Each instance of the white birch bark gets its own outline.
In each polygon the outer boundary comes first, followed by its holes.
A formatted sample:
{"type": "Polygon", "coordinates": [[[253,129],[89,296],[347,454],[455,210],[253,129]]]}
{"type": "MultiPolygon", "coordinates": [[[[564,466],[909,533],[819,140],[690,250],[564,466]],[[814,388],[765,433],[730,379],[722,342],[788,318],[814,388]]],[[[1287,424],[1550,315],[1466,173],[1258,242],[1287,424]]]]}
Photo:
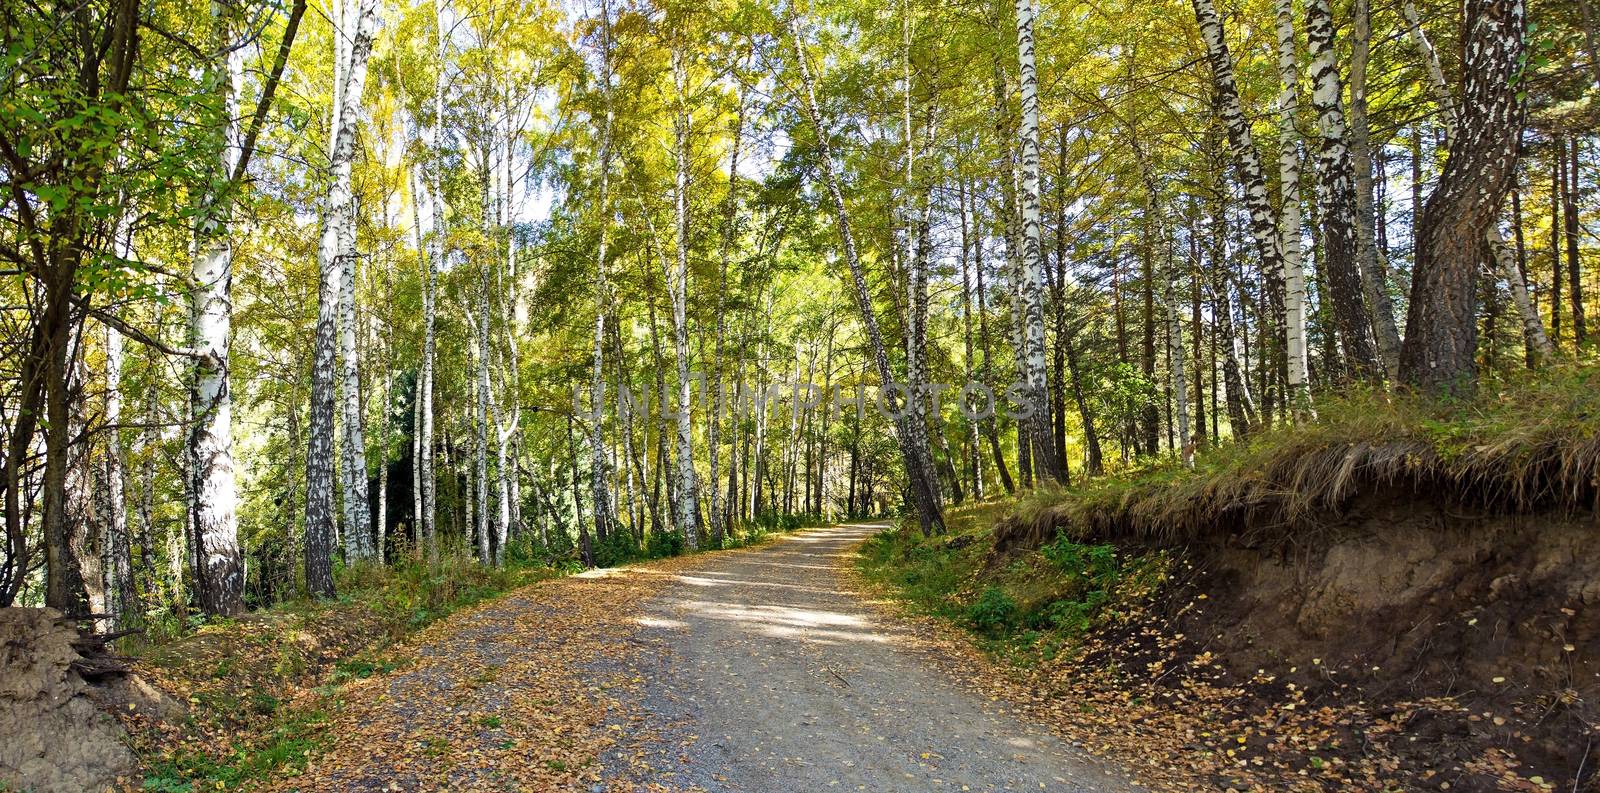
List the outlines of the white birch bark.
{"type": "Polygon", "coordinates": [[[717,292],[716,323],[711,376],[708,389],[711,409],[708,428],[709,484],[709,516],[712,542],[720,547],[729,525],[725,518],[722,491],[719,486],[721,427],[726,406],[722,392],[723,352],[726,328],[726,313],[723,301],[727,291],[729,262],[738,224],[738,170],[745,116],[745,93],[742,87],[738,97],[729,162],[729,180],[725,202],[724,226],[719,257],[719,287],[717,292]]]}
{"type": "Polygon", "coordinates": [[[330,598],[333,594],[331,555],[334,549],[334,391],[336,334],[339,294],[344,266],[344,224],[353,219],[351,176],[355,143],[356,123],[376,21],[376,0],[359,0],[346,70],[334,93],[339,124],[331,130],[332,142],[329,153],[329,177],[318,257],[320,281],[313,363],[310,436],[307,463],[306,548],[307,585],[313,595],[330,598]]]}
{"type": "Polygon", "coordinates": [[[596,537],[605,538],[613,527],[614,517],[608,509],[613,500],[610,495],[608,462],[606,456],[602,422],[605,402],[604,357],[605,324],[609,300],[609,290],[606,271],[611,220],[609,200],[609,177],[614,116],[611,92],[610,35],[609,2],[601,1],[601,79],[604,106],[598,167],[599,187],[598,215],[599,231],[594,282],[595,318],[592,350],[591,406],[592,420],[590,428],[591,484],[596,537]]]}
{"type": "Polygon", "coordinates": [[[342,442],[340,446],[345,524],[344,538],[346,558],[350,563],[372,559],[374,548],[371,534],[370,497],[366,461],[357,330],[358,323],[355,290],[359,260],[355,250],[355,227],[353,201],[341,226],[341,258],[344,264],[339,273],[339,342],[341,373],[342,442]]]}
{"type": "MultiPolygon", "coordinates": [[[[1516,265],[1497,223],[1489,226],[1486,237],[1500,275],[1509,284],[1524,332],[1539,360],[1546,360],[1553,354],[1554,349],[1537,309],[1529,298],[1526,281],[1516,265]]],[[[1458,122],[1456,105],[1444,77],[1438,54],[1422,27],[1414,0],[1403,0],[1402,13],[1408,25],[1410,38],[1422,57],[1427,75],[1430,92],[1439,106],[1447,145],[1455,140],[1458,122]]]]}
{"type": "Polygon", "coordinates": [[[1283,255],[1279,227],[1269,200],[1267,185],[1259,154],[1241,104],[1234,74],[1234,63],[1225,39],[1220,19],[1212,0],[1192,0],[1198,24],[1212,68],[1220,115],[1227,131],[1236,171],[1244,189],[1245,202],[1249,217],[1251,234],[1260,255],[1262,272],[1268,275],[1270,292],[1273,280],[1281,281],[1283,255]]]}
{"type": "Polygon", "coordinates": [[[1308,359],[1306,347],[1306,290],[1302,254],[1302,212],[1300,204],[1300,137],[1295,124],[1298,107],[1298,58],[1293,26],[1292,0],[1276,0],[1275,4],[1278,68],[1280,91],[1277,102],[1280,192],[1282,197],[1279,227],[1284,295],[1287,377],[1291,403],[1298,413],[1310,408],[1308,359]]]}
{"type": "MultiPolygon", "coordinates": [[[[229,238],[230,197],[215,193],[202,199],[206,208],[197,220],[192,274],[195,286],[191,317],[191,343],[196,353],[190,399],[192,424],[188,440],[194,532],[200,543],[197,590],[202,609],[211,614],[231,615],[243,611],[244,570],[237,535],[237,496],[231,427],[231,394],[230,379],[232,250],[229,238]]],[[[238,90],[243,77],[243,49],[232,47],[226,7],[220,1],[211,7],[219,28],[216,42],[222,63],[209,67],[206,79],[214,89],[223,93],[227,121],[219,165],[220,174],[230,174],[235,166],[239,131],[233,120],[238,117],[238,90]]]]}
{"type": "Polygon", "coordinates": [[[1392,303],[1387,286],[1386,265],[1376,243],[1371,149],[1366,82],[1371,45],[1370,9],[1368,0],[1354,0],[1351,44],[1349,130],[1351,155],[1356,191],[1356,251],[1380,359],[1390,380],[1397,376],[1400,341],[1392,303]]]}
{"type": "Polygon", "coordinates": [[[1030,439],[1034,450],[1032,457],[1033,467],[1040,477],[1059,482],[1064,479],[1054,447],[1054,436],[1048,392],[1043,301],[1040,153],[1039,148],[1039,103],[1035,56],[1034,24],[1036,15],[1036,0],[1016,0],[1016,21],[1020,69],[1021,115],[1020,141],[1022,242],[1020,268],[1025,347],[1025,377],[1032,409],[1030,439]]]}
{"type": "Polygon", "coordinates": [[[691,120],[688,91],[688,64],[681,32],[671,54],[678,106],[674,121],[675,191],[676,267],[667,274],[667,285],[671,294],[675,359],[678,379],[677,387],[678,523],[684,534],[686,548],[692,551],[698,548],[698,489],[693,457],[691,401],[692,397],[686,307],[690,221],[688,197],[690,158],[688,137],[691,120]]]}
{"type": "Polygon", "coordinates": [[[1183,343],[1182,326],[1170,286],[1164,300],[1168,324],[1168,341],[1171,371],[1170,376],[1175,404],[1174,409],[1181,460],[1186,467],[1193,468],[1195,444],[1190,428],[1190,417],[1186,373],[1185,349],[1183,343]]]}
{"type": "MultiPolygon", "coordinates": [[[[875,366],[884,388],[890,387],[894,380],[850,224],[848,208],[845,202],[828,136],[828,127],[823,125],[801,35],[791,21],[789,33],[801,81],[803,108],[817,136],[824,186],[835,209],[835,217],[846,261],[851,273],[854,296],[865,326],[875,366]]],[[[910,418],[913,413],[891,399],[891,411],[896,413],[897,437],[922,531],[926,534],[943,533],[945,526],[937,487],[931,471],[925,468],[927,438],[922,426],[910,418]]]]}

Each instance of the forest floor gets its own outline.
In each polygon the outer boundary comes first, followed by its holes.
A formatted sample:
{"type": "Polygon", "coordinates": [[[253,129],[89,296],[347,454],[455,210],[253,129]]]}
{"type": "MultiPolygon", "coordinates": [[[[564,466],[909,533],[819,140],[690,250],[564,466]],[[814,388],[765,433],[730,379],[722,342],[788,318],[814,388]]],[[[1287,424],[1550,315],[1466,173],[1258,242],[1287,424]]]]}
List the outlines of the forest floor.
{"type": "Polygon", "coordinates": [[[319,739],[264,787],[287,791],[486,790],[1059,790],[1098,793],[1133,789],[1135,785],[1023,717],[1011,705],[960,683],[913,630],[853,591],[852,548],[882,526],[858,525],[803,531],[751,549],[683,557],[545,581],[442,619],[390,650],[381,673],[343,684],[316,723],[319,739]]]}

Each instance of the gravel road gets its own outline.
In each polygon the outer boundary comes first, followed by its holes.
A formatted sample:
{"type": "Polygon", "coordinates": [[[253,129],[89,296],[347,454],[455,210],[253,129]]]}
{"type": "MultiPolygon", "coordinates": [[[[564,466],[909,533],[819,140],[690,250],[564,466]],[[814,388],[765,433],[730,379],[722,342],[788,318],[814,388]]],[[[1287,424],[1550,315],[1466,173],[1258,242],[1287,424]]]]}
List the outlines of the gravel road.
{"type": "Polygon", "coordinates": [[[622,744],[603,759],[611,788],[638,785],[717,791],[863,790],[872,792],[950,790],[1035,790],[1104,792],[1134,789],[1123,778],[1005,708],[960,688],[868,605],[846,591],[837,566],[849,564],[848,549],[883,526],[860,524],[803,531],[758,549],[706,557],[705,564],[668,574],[677,580],[641,608],[642,641],[651,649],[627,664],[643,681],[643,717],[627,730],[644,738],[622,744]]]}

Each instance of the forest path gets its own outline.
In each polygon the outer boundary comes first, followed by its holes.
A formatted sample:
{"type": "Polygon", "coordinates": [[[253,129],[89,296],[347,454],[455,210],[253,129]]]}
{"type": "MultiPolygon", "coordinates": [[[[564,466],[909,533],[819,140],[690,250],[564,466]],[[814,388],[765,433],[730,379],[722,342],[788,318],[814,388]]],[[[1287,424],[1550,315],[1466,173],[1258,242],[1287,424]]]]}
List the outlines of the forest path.
{"type": "Polygon", "coordinates": [[[1002,706],[961,688],[904,631],[851,591],[841,569],[852,564],[852,547],[884,526],[858,523],[800,532],[751,551],[709,556],[697,570],[667,574],[676,581],[643,608],[644,640],[659,651],[639,654],[629,665],[644,684],[643,728],[629,731],[648,738],[625,742],[602,760],[613,786],[653,783],[674,789],[752,791],[864,790],[868,791],[993,790],[1120,791],[1132,788],[1093,760],[1002,706]]]}
{"type": "Polygon", "coordinates": [[[544,581],[440,620],[384,653],[400,668],[341,686],[303,773],[270,781],[266,789],[284,791],[577,791],[686,790],[767,792],[812,791],[1044,790],[1101,792],[1130,790],[1130,785],[1005,706],[963,689],[908,632],[849,590],[850,549],[883,526],[860,524],[801,531],[749,549],[683,557],[544,581]]]}

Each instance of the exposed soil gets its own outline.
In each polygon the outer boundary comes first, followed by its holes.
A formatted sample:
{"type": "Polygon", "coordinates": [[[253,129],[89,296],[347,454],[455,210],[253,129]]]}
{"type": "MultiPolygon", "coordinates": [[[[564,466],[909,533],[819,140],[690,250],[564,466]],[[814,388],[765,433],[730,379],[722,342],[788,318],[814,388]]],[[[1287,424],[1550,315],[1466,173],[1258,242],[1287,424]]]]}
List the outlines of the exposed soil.
{"type": "Polygon", "coordinates": [[[1309,781],[1324,789],[1527,790],[1599,790],[1600,750],[1600,556],[1592,551],[1599,531],[1593,515],[1493,516],[1455,514],[1425,500],[1373,497],[1356,501],[1327,532],[1271,548],[1196,543],[1187,550],[1174,582],[1145,613],[1094,636],[1073,669],[1057,671],[1091,689],[1135,691],[1156,701],[1197,703],[1218,738],[1197,742],[1229,757],[1211,777],[1219,787],[1286,787],[1309,781]]]}
{"type": "Polygon", "coordinates": [[[46,608],[0,608],[0,789],[72,793],[113,789],[132,781],[138,764],[125,742],[125,734],[108,710],[164,710],[172,704],[128,671],[120,661],[102,652],[100,643],[79,633],[74,620],[64,619],[59,611],[46,608]]]}

